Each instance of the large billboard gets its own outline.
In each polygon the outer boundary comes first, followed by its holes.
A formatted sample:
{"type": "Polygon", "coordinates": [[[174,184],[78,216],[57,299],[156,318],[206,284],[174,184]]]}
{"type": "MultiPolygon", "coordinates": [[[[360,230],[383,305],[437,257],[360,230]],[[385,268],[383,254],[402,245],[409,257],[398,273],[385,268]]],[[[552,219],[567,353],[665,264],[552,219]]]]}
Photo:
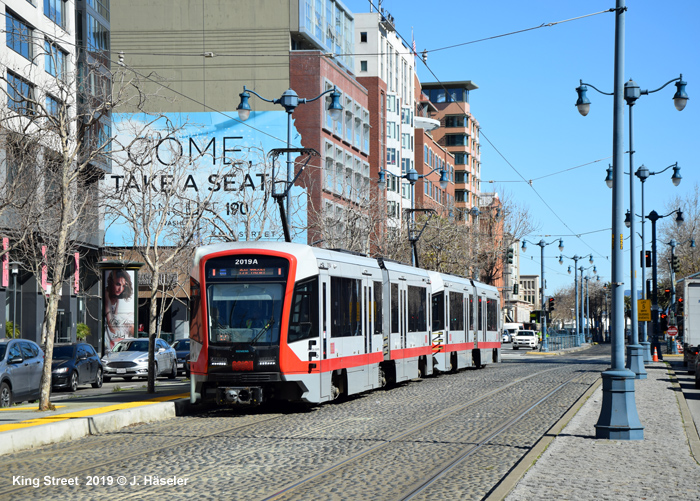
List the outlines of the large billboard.
{"type": "MultiPolygon", "coordinates": [[[[271,149],[286,147],[288,117],[285,111],[252,112],[248,121],[242,122],[235,118],[236,113],[165,113],[157,116],[142,114],[114,114],[113,121],[115,138],[112,149],[112,173],[105,175],[102,186],[105,197],[113,202],[107,204],[105,246],[145,246],[143,227],[154,223],[138,221],[138,211],[162,211],[167,225],[177,226],[193,205],[206,204],[218,218],[217,222],[210,221],[196,241],[203,243],[220,240],[225,236],[237,240],[283,240],[283,235],[277,206],[270,196],[273,182],[271,161],[268,155],[271,149]],[[173,202],[172,193],[179,197],[179,201],[173,202]]],[[[307,205],[305,189],[293,187],[289,223],[295,230],[293,240],[306,243],[307,205]]],[[[284,191],[287,171],[286,158],[283,154],[275,164],[276,191],[284,191]]],[[[160,233],[157,238],[160,245],[174,244],[176,231],[160,233]]],[[[292,147],[299,147],[302,139],[292,123],[292,147]]]]}
{"type": "Polygon", "coordinates": [[[118,269],[104,269],[103,274],[103,284],[105,284],[103,312],[104,339],[103,346],[110,351],[119,340],[129,337],[134,337],[137,299],[137,286],[135,278],[136,272],[132,270],[118,269]]]}

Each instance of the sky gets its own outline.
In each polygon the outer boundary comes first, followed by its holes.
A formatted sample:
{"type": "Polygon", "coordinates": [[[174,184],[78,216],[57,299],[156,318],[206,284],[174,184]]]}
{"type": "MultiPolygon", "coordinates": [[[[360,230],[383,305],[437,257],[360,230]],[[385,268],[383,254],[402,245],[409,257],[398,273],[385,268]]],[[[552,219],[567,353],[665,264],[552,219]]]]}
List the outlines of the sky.
{"type": "MultiPolygon", "coordinates": [[[[613,92],[615,15],[604,11],[615,7],[615,0],[590,0],[583,2],[568,0],[504,0],[497,2],[458,0],[432,3],[409,0],[384,0],[381,6],[393,16],[398,33],[410,42],[412,31],[418,53],[428,49],[427,67],[417,59],[418,78],[425,82],[471,80],[480,88],[470,93],[471,112],[481,125],[482,192],[494,192],[526,208],[539,230],[528,236],[528,251],[521,254],[521,274],[540,274],[540,238],[548,242],[562,237],[565,256],[587,256],[579,265],[589,266],[587,257],[592,254],[601,281],[611,281],[612,190],[604,183],[607,167],[612,161],[613,99],[589,87],[590,113],[582,118],[575,106],[580,79],[605,92],[613,92]],[[559,24],[443,50],[436,49],[551,24],[559,24]]],[[[658,92],[640,96],[633,108],[634,171],[642,164],[655,173],[678,161],[683,182],[675,188],[671,181],[672,169],[648,179],[645,188],[645,212],[667,213],[676,208],[669,206],[675,197],[685,198],[700,181],[696,141],[700,136],[700,32],[696,27],[700,14],[699,0],[678,0],[670,4],[653,0],[626,0],[624,81],[633,79],[642,90],[654,90],[682,74],[690,100],[682,113],[675,109],[672,98],[677,89],[673,83],[658,92]]],[[[566,272],[573,259],[558,265],[558,242],[545,248],[545,276],[548,296],[573,283],[573,275],[566,272]]],[[[369,0],[343,0],[353,13],[370,12],[369,0]]],[[[624,243],[626,290],[630,285],[629,244],[624,243]]],[[[641,183],[635,178],[635,212],[641,215],[641,183]]],[[[625,104],[624,133],[625,152],[629,150],[628,108],[625,104]]],[[[629,208],[629,178],[625,177],[625,210],[629,208]]],[[[650,222],[646,223],[647,249],[651,249],[650,222]]],[[[670,217],[659,222],[657,230],[673,221],[670,217]]],[[[629,172],[629,156],[625,154],[625,172],[629,172]]],[[[635,243],[638,256],[642,241],[639,237],[635,243]]]]}

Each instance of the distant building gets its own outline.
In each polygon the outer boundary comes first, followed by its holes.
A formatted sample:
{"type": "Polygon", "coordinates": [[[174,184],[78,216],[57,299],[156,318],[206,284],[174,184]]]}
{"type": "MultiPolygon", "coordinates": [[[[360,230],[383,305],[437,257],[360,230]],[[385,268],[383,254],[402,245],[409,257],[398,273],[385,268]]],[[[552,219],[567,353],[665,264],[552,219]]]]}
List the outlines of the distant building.
{"type": "Polygon", "coordinates": [[[479,87],[470,80],[461,81],[428,83],[422,82],[422,91],[437,111],[430,113],[430,118],[439,120],[441,124],[440,128],[434,131],[433,136],[437,142],[454,156],[455,169],[454,173],[456,217],[467,220],[467,212],[473,207],[479,207],[479,200],[481,192],[481,168],[479,134],[479,124],[471,113],[469,101],[470,92],[479,87]]]}
{"type": "Polygon", "coordinates": [[[540,279],[539,275],[520,275],[520,295],[525,302],[531,305],[533,310],[541,310],[540,297],[540,279]]]}

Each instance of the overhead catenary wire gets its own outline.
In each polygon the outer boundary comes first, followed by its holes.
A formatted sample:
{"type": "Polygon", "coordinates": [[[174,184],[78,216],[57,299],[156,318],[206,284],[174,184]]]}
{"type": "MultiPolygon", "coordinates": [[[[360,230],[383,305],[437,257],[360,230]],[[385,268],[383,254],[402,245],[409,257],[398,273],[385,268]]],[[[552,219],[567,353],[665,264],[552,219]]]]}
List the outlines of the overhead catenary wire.
{"type": "MultiPolygon", "coordinates": [[[[574,235],[580,235],[572,229],[568,225],[546,201],[529,180],[525,178],[495,145],[484,132],[482,127],[479,127],[479,131],[482,136],[515,173],[520,177],[523,182],[527,183],[536,195],[550,212],[554,215],[557,220],[574,235]]],[[[424,58],[419,58],[425,67],[436,80],[441,85],[447,94],[449,92],[447,88],[437,76],[424,58]]],[[[579,236],[577,237],[583,244],[594,252],[598,257],[603,257],[603,254],[596,250],[579,236]]],[[[396,29],[395,33],[407,46],[411,46],[405,38],[396,29]]],[[[456,103],[461,107],[464,114],[469,115],[463,105],[463,103],[456,103]]],[[[602,11],[593,15],[610,12],[614,12],[614,9],[607,11],[602,11]]],[[[581,16],[575,19],[581,19],[588,16],[581,16]]]]}

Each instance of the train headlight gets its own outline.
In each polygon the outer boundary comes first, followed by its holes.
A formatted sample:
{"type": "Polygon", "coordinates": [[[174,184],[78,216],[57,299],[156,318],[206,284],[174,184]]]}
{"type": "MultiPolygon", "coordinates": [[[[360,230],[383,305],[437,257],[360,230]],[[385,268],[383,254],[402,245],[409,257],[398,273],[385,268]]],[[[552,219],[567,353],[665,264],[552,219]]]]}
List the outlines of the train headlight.
{"type": "Polygon", "coordinates": [[[211,366],[226,366],[227,362],[226,358],[216,357],[212,357],[211,360],[211,366]]]}
{"type": "Polygon", "coordinates": [[[258,365],[263,366],[273,366],[276,364],[276,360],[274,359],[261,359],[258,361],[258,365]]]}

